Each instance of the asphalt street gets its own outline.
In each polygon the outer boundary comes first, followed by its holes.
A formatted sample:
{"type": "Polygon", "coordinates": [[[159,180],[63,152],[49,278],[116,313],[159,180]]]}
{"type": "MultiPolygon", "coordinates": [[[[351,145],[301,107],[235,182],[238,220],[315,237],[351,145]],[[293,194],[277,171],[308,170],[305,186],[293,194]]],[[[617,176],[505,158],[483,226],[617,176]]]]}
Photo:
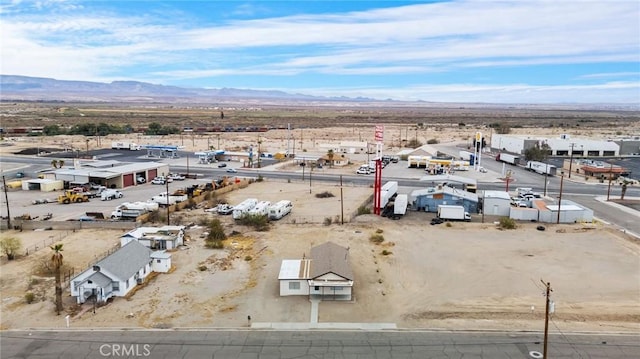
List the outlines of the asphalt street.
{"type": "MultiPolygon", "coordinates": [[[[539,354],[543,351],[543,337],[541,333],[399,331],[260,331],[239,329],[235,330],[169,330],[144,331],[140,330],[52,331],[5,331],[0,334],[1,359],[38,358],[42,359],[75,358],[230,358],[434,358],[540,358],[539,354]]],[[[595,334],[550,334],[548,344],[548,358],[599,358],[616,359],[640,357],[640,341],[633,335],[595,334]]]]}

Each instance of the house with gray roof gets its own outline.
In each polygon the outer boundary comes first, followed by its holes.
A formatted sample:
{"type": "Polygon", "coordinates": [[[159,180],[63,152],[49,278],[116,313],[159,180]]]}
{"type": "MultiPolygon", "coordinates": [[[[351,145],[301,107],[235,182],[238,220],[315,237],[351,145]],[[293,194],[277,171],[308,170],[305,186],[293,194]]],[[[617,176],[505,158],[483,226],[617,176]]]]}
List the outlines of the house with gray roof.
{"type": "Polygon", "coordinates": [[[327,242],[311,249],[310,257],[299,260],[283,260],[278,278],[280,285],[280,296],[299,295],[317,296],[325,300],[351,300],[353,291],[354,275],[349,262],[349,249],[331,242],[327,242]]]}
{"type": "Polygon", "coordinates": [[[152,272],[152,250],[136,241],[131,241],[99,261],[75,277],[71,279],[70,284],[71,295],[77,298],[77,303],[81,304],[94,296],[97,303],[106,302],[110,297],[125,296],[137,285],[143,283],[144,279],[152,272]]]}

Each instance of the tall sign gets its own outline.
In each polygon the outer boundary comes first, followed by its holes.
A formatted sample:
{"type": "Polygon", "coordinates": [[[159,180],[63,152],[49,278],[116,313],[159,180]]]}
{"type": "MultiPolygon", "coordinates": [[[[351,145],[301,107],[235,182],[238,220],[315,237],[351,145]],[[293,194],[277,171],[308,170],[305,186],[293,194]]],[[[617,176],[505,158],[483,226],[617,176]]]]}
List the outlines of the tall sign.
{"type": "Polygon", "coordinates": [[[474,168],[476,171],[480,170],[481,164],[482,140],[483,142],[482,134],[481,132],[477,132],[475,136],[474,157],[475,159],[474,164],[474,168]]]}
{"type": "Polygon", "coordinates": [[[374,214],[381,215],[381,210],[380,206],[381,202],[381,192],[382,162],[382,150],[384,135],[384,125],[376,125],[374,132],[374,138],[376,145],[375,169],[374,190],[374,214]]]}

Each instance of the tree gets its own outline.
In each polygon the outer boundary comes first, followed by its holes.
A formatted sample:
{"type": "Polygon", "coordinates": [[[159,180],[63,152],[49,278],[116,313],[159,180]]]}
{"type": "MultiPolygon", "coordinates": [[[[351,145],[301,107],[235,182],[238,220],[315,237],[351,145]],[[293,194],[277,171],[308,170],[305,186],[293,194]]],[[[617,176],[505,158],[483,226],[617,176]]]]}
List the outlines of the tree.
{"type": "Polygon", "coordinates": [[[204,245],[208,248],[220,249],[223,248],[223,243],[221,242],[227,238],[222,225],[219,219],[215,219],[210,222],[209,227],[209,233],[207,237],[204,245]]]}
{"type": "Polygon", "coordinates": [[[550,146],[546,143],[542,143],[541,145],[537,144],[533,147],[529,148],[524,151],[525,159],[528,161],[544,161],[548,158],[550,150],[550,146]]]}
{"type": "Polygon", "coordinates": [[[627,188],[630,183],[629,181],[625,180],[622,182],[621,189],[621,195],[620,199],[623,200],[626,194],[627,188]]]}
{"type": "Polygon", "coordinates": [[[58,167],[61,168],[62,168],[65,163],[65,161],[63,160],[59,160],[58,163],[58,167]]]}
{"type": "Polygon", "coordinates": [[[54,159],[51,162],[52,167],[57,168],[58,168],[58,161],[54,159]]]}
{"type": "Polygon", "coordinates": [[[149,124],[147,129],[145,132],[145,134],[150,135],[158,135],[162,129],[162,126],[159,124],[155,122],[149,124]]]}
{"type": "Polygon", "coordinates": [[[330,163],[330,167],[332,167],[333,166],[334,152],[332,149],[329,149],[327,153],[327,158],[329,159],[330,163]]]}
{"type": "Polygon", "coordinates": [[[54,269],[55,279],[55,294],[56,312],[58,316],[63,309],[62,300],[61,271],[63,264],[63,257],[62,253],[63,249],[63,244],[59,243],[49,247],[53,252],[51,259],[51,263],[54,269]]]}
{"type": "Polygon", "coordinates": [[[21,242],[19,238],[13,237],[5,237],[0,240],[0,250],[7,256],[8,260],[13,260],[21,247],[21,242]]]}

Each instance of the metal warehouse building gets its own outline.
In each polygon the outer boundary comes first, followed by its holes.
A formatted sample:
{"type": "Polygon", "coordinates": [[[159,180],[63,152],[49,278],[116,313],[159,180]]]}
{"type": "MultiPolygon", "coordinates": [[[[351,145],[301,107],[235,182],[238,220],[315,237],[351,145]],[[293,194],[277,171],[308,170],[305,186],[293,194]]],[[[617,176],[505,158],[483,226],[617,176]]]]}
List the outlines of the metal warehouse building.
{"type": "Polygon", "coordinates": [[[124,188],[134,186],[138,184],[136,179],[139,177],[144,178],[145,182],[150,180],[157,176],[169,173],[169,165],[157,162],[146,162],[126,163],[115,161],[85,161],[75,160],[73,168],[64,168],[55,170],[45,175],[46,178],[64,181],[70,185],[80,185],[92,182],[111,188],[124,188]]]}
{"type": "Polygon", "coordinates": [[[410,198],[413,208],[419,211],[432,212],[438,212],[438,205],[459,205],[464,207],[467,212],[472,213],[478,213],[478,196],[474,193],[469,192],[462,190],[453,188],[446,186],[437,186],[437,187],[415,190],[411,193],[410,198]]]}
{"type": "Polygon", "coordinates": [[[548,138],[527,136],[494,134],[491,139],[491,149],[497,151],[504,151],[517,154],[524,154],[525,150],[545,143],[550,147],[550,151],[549,155],[554,156],[599,157],[611,157],[620,155],[620,145],[612,141],[583,139],[571,138],[567,135],[563,135],[559,138],[548,138]]]}

